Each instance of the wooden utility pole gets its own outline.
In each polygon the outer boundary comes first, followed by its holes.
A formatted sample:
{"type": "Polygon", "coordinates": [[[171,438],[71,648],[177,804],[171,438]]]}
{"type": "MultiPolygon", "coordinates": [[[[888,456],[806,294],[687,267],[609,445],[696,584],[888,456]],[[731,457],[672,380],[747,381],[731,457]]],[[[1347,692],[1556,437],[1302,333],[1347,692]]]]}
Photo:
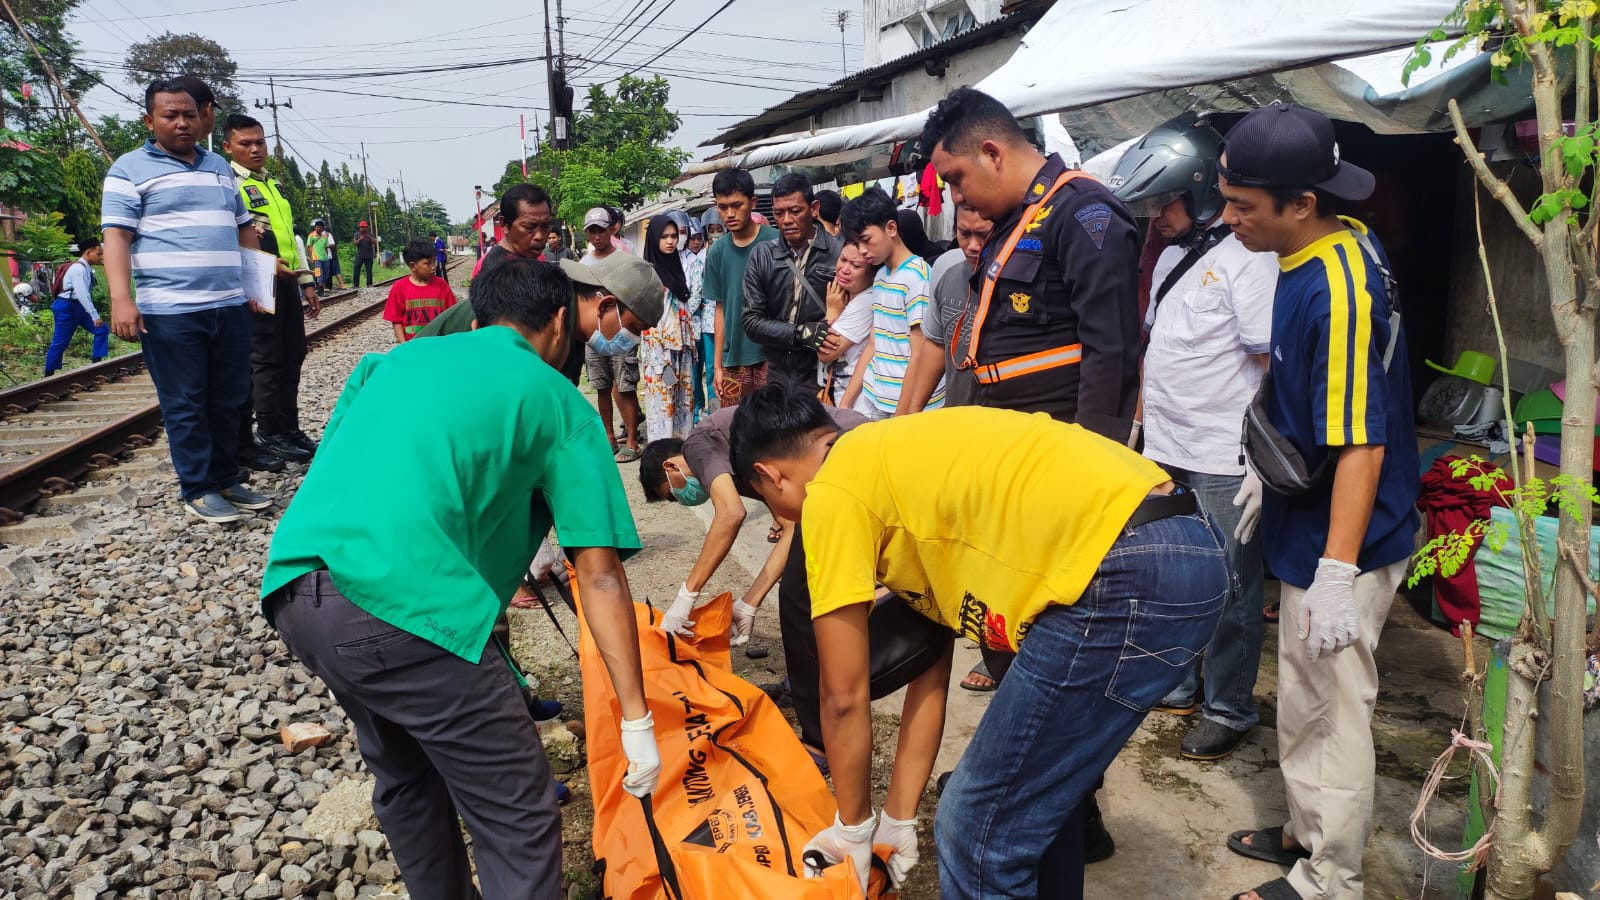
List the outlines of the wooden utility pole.
{"type": "Polygon", "coordinates": [[[0,5],[18,32],[28,44],[49,78],[77,116],[92,140],[110,162],[114,158],[102,142],[97,132],[82,111],[73,97],[67,90],[48,61],[23,26],[20,20],[7,0],[0,0],[0,5]]]}

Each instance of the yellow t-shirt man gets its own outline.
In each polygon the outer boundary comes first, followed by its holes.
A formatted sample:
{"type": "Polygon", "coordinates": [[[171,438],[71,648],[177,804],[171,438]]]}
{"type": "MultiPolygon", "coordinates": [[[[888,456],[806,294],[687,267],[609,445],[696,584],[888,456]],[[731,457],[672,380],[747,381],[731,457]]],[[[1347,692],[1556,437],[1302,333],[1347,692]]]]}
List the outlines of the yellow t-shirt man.
{"type": "Polygon", "coordinates": [[[1045,415],[978,407],[941,409],[864,425],[839,438],[809,486],[803,508],[808,578],[814,618],[853,604],[871,602],[878,582],[902,596],[921,613],[992,649],[1016,650],[1031,621],[1049,605],[1076,603],[1135,509],[1152,489],[1170,479],[1160,467],[1116,442],[1045,415]]]}

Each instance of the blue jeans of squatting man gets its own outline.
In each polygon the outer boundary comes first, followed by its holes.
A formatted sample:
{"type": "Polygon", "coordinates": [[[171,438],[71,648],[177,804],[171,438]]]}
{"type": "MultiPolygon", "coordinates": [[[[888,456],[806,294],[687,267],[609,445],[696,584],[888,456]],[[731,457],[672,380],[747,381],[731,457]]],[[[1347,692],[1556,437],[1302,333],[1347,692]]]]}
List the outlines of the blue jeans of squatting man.
{"type": "Polygon", "coordinates": [[[1222,531],[1202,513],[1160,519],[1126,529],[1108,553],[1081,598],[1074,605],[1052,606],[1033,621],[1014,663],[997,690],[940,801],[935,828],[942,898],[1082,897],[1083,864],[1078,807],[1152,707],[1174,688],[1211,638],[1231,586],[1222,531]]]}
{"type": "Polygon", "coordinates": [[[1228,562],[1237,579],[1235,593],[1227,601],[1203,660],[1190,667],[1183,681],[1166,698],[1177,705],[1198,695],[1204,674],[1204,693],[1200,696],[1202,717],[1244,732],[1260,722],[1253,694],[1258,672],[1265,627],[1262,613],[1264,581],[1260,533],[1254,535],[1250,543],[1242,545],[1232,536],[1243,511],[1232,503],[1243,481],[1243,477],[1197,473],[1164,465],[1170,476],[1194,490],[1202,508],[1210,515],[1227,540],[1228,562]]]}

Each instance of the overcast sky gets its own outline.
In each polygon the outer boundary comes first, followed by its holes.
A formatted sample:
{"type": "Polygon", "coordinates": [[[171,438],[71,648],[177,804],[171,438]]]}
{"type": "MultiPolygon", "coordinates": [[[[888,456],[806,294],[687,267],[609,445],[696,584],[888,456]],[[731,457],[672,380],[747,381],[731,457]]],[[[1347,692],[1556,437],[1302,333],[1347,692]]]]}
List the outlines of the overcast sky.
{"type": "MultiPolygon", "coordinates": [[[[543,18],[540,0],[480,0],[475,4],[438,0],[237,0],[230,8],[221,0],[85,0],[74,17],[70,32],[82,43],[84,60],[126,95],[139,95],[124,73],[105,66],[122,64],[128,45],[168,31],[201,34],[225,46],[239,65],[240,90],[246,101],[267,98],[266,74],[278,74],[278,98],[294,102],[278,115],[286,147],[314,168],[324,159],[360,170],[359,142],[366,141],[369,177],[379,187],[403,175],[409,200],[429,196],[445,204],[454,222],[473,215],[473,185],[492,185],[506,161],[518,157],[518,115],[527,116],[531,147],[534,118],[547,119],[543,60],[493,68],[461,69],[473,63],[543,56],[543,18]],[[449,65],[449,71],[381,76],[370,73],[449,65]]],[[[697,145],[721,130],[802,90],[836,80],[841,74],[840,32],[834,17],[840,7],[851,11],[844,38],[849,71],[862,65],[861,5],[850,0],[734,0],[730,7],[640,74],[658,71],[670,80],[672,105],[684,122],[674,142],[699,157],[708,152],[697,145]]],[[[724,0],[566,0],[566,51],[579,104],[589,84],[616,78],[687,34],[720,7],[724,0]],[[609,39],[616,25],[642,10],[635,26],[609,39]]],[[[138,110],[104,86],[82,98],[86,113],[130,115],[138,110]]],[[[270,109],[252,112],[271,129],[270,109]]]]}

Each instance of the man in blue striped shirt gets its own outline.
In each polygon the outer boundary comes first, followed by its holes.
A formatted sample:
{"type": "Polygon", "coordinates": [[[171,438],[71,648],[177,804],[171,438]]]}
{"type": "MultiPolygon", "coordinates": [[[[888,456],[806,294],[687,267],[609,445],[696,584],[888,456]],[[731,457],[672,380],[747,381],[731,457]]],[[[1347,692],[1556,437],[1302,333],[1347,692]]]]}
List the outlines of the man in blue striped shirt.
{"type": "Polygon", "coordinates": [[[195,144],[204,129],[195,99],[178,80],[159,80],[146,89],[144,123],[154,138],[114,162],[104,181],[101,214],[113,331],[125,340],[140,340],[157,393],[183,500],[190,513],[210,523],[242,520],[245,510],[265,509],[273,500],[241,486],[237,461],[239,416],[248,390],[253,301],[246,301],[241,275],[241,247],[258,250],[258,239],[227,162],[195,144]],[[137,304],[130,288],[137,284],[137,304]]]}

